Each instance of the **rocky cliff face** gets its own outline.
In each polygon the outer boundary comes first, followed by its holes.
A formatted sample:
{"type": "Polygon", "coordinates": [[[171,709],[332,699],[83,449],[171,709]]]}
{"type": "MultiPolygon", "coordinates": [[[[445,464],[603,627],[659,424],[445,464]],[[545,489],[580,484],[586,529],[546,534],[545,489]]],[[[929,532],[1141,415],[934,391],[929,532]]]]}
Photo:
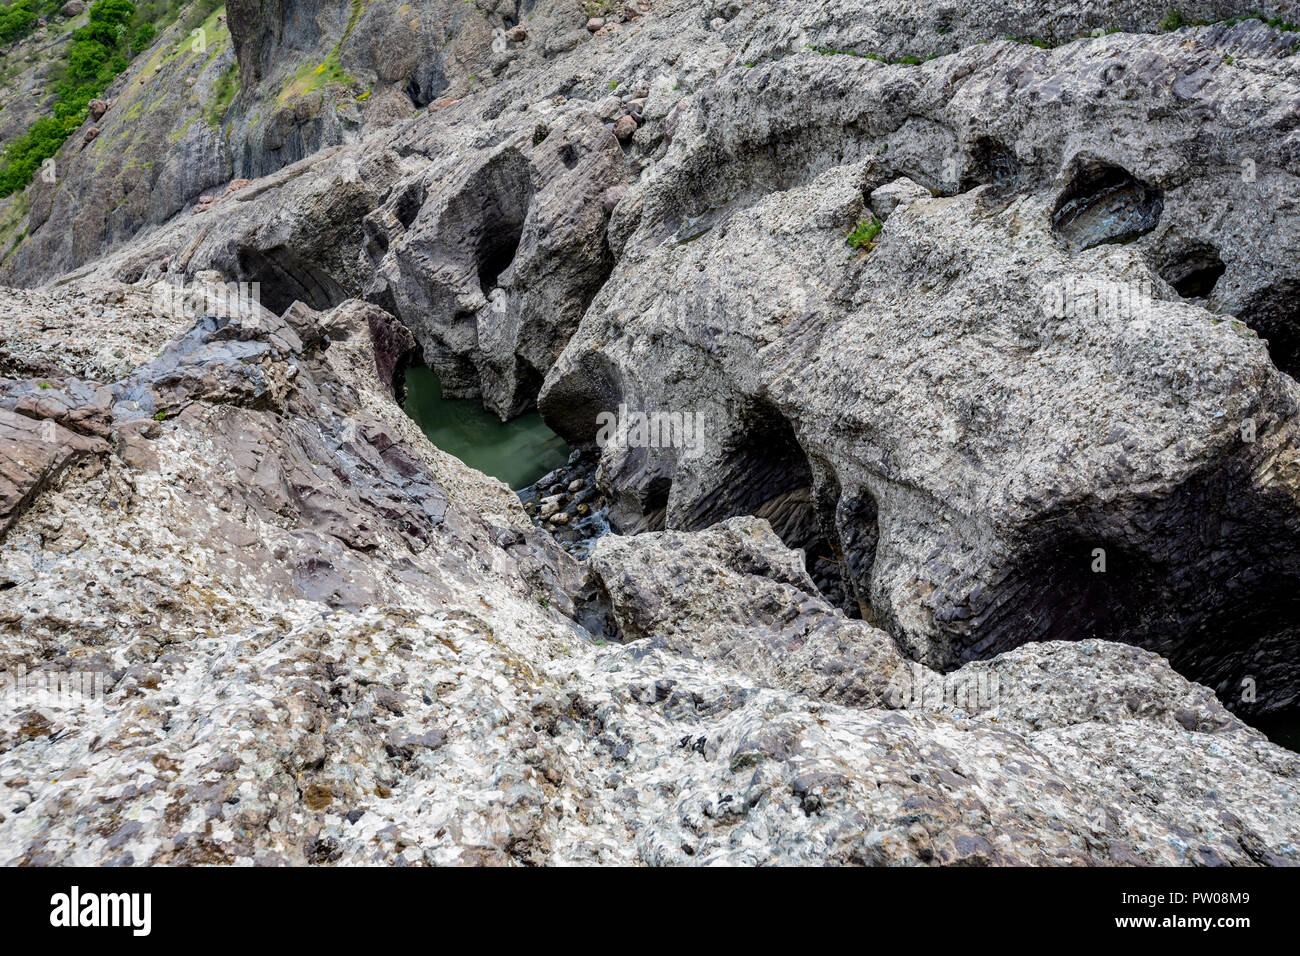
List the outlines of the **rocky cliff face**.
{"type": "Polygon", "coordinates": [[[58,181],[30,187],[24,237],[0,266],[0,326],[0,664],[10,684],[0,712],[0,862],[1295,863],[1300,850],[1296,757],[1240,720],[1297,707],[1300,283],[1300,78],[1292,10],[1270,25],[1236,3],[1185,5],[1181,24],[1160,3],[996,3],[977,12],[917,3],[529,5],[242,2],[213,13],[204,51],[169,32],[120,79],[96,137],[64,146],[58,181]],[[616,530],[578,561],[535,527],[511,492],[431,446],[394,400],[410,362],[506,418],[535,405],[571,445],[594,443],[603,412],[694,415],[701,443],[603,443],[597,477],[616,530]],[[211,292],[235,281],[260,283],[260,300],[213,310],[211,292]],[[48,693],[89,673],[96,696],[48,693]]]}

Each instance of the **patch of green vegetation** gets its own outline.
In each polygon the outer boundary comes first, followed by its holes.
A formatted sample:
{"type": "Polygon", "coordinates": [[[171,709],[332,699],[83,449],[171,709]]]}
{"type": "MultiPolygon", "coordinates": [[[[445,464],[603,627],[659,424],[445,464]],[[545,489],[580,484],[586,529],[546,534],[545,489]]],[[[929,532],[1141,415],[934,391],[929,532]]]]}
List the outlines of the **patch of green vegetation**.
{"type": "Polygon", "coordinates": [[[237,62],[232,62],[227,70],[221,75],[213,86],[212,97],[205,112],[205,120],[211,126],[216,127],[220,126],[230,105],[240,90],[240,70],[237,62]]]}
{"type": "Polygon", "coordinates": [[[309,64],[304,64],[288,80],[278,99],[281,105],[324,86],[332,84],[350,86],[356,81],[343,69],[339,57],[339,51],[355,27],[365,8],[365,0],[352,0],[350,18],[339,40],[323,62],[313,67],[309,64]]]}
{"type": "Polygon", "coordinates": [[[132,37],[130,47],[132,58],[146,50],[157,36],[157,28],[151,23],[146,22],[139,25],[132,37]]]}
{"type": "Polygon", "coordinates": [[[350,36],[365,9],[365,0],[351,0],[351,10],[348,22],[345,27],[340,39],[331,52],[331,56],[336,57],[343,44],[350,36]]]}
{"type": "Polygon", "coordinates": [[[149,23],[154,29],[155,36],[179,20],[182,22],[183,34],[188,38],[189,31],[199,26],[214,12],[224,6],[225,0],[140,0],[137,5],[143,23],[149,23]]]}
{"type": "MultiPolygon", "coordinates": [[[[807,48],[821,55],[840,55],[868,59],[889,65],[919,65],[925,61],[920,57],[913,55],[905,55],[895,60],[891,60],[874,53],[862,53],[852,50],[839,50],[811,46],[807,48]]],[[[931,54],[926,60],[937,58],[938,54],[931,54]]]]}
{"type": "MultiPolygon", "coordinates": [[[[1188,20],[1182,12],[1175,10],[1169,10],[1159,25],[1166,31],[1172,31],[1188,26],[1234,25],[1251,20],[1257,20],[1272,28],[1287,32],[1300,31],[1300,25],[1289,22],[1280,17],[1272,17],[1260,12],[1213,20],[1198,19],[1194,21],[1188,20]]],[[[1119,32],[1113,30],[1107,32],[1119,32]]]]}
{"type": "Polygon", "coordinates": [[[168,138],[169,142],[174,143],[179,142],[186,134],[191,126],[195,121],[195,117],[188,117],[181,127],[168,134],[168,138]]]}
{"type": "Polygon", "coordinates": [[[6,251],[3,257],[0,257],[0,264],[9,258],[27,236],[25,229],[15,236],[12,242],[6,251]]]}
{"type": "Polygon", "coordinates": [[[869,252],[875,248],[877,237],[883,229],[883,224],[870,215],[857,225],[847,238],[848,244],[855,249],[869,252]]]}
{"type": "Polygon", "coordinates": [[[0,242],[9,242],[9,252],[18,245],[26,235],[25,231],[22,227],[29,213],[31,204],[30,197],[25,193],[21,193],[11,201],[7,203],[0,203],[0,208],[5,210],[3,216],[0,220],[0,242]]]}
{"type": "MultiPolygon", "coordinates": [[[[1160,29],[1169,32],[1191,26],[1201,27],[1221,25],[1231,26],[1253,20],[1257,20],[1272,28],[1287,32],[1300,31],[1300,25],[1286,21],[1280,17],[1271,17],[1263,13],[1246,14],[1214,20],[1202,19],[1190,20],[1180,11],[1171,9],[1166,12],[1159,25],[1160,29]]],[[[1114,27],[1101,30],[1094,30],[1089,36],[1109,35],[1124,32],[1121,28],[1114,27]]],[[[1226,62],[1232,62],[1231,58],[1225,58],[1226,62]]],[[[1295,49],[1300,52],[1300,44],[1295,49]]]]}
{"type": "MultiPolygon", "coordinates": [[[[72,30],[62,61],[50,73],[56,99],[52,115],[39,117],[20,135],[10,142],[0,159],[0,199],[26,187],[45,160],[55,155],[69,135],[81,126],[87,117],[89,103],[103,93],[137,53],[147,47],[157,33],[159,17],[180,11],[182,0],[167,0],[168,6],[160,8],[157,3],[142,3],[138,6],[130,0],[96,0],[90,7],[85,25],[72,30]]],[[[2,12],[11,16],[16,7],[26,4],[28,9],[44,9],[43,0],[13,0],[2,12]]],[[[210,5],[214,0],[200,0],[190,8],[210,5]]]]}
{"type": "Polygon", "coordinates": [[[52,19],[62,4],[62,0],[12,0],[0,8],[0,45],[17,41],[28,35],[35,27],[41,18],[52,19]]]}
{"type": "Polygon", "coordinates": [[[360,94],[356,97],[357,101],[364,101],[368,99],[371,95],[372,91],[368,90],[360,94]]]}
{"type": "Polygon", "coordinates": [[[589,18],[603,18],[608,16],[615,11],[615,5],[614,0],[585,0],[582,4],[582,9],[585,15],[589,18]]]}
{"type": "Polygon", "coordinates": [[[303,65],[288,79],[278,99],[279,103],[283,104],[300,97],[329,84],[350,85],[354,82],[353,78],[344,71],[335,54],[331,53],[323,63],[313,66],[309,63],[303,65]]]}

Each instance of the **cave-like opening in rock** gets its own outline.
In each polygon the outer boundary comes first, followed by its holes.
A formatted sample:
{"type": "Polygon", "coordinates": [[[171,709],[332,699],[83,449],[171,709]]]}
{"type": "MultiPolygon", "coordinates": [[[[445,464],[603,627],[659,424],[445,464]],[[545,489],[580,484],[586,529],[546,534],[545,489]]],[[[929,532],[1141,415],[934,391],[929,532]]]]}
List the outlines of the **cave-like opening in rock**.
{"type": "Polygon", "coordinates": [[[1300,379],[1300,279],[1287,278],[1266,287],[1248,297],[1238,313],[1238,317],[1267,342],[1271,359],[1276,367],[1294,378],[1300,379]]]}
{"type": "Polygon", "coordinates": [[[478,274],[480,287],[485,297],[495,288],[502,273],[509,267],[515,256],[522,234],[523,223],[521,219],[518,223],[502,223],[485,234],[478,247],[478,274]]]}
{"type": "Polygon", "coordinates": [[[1238,490],[1251,471],[1244,469],[1242,475],[1209,474],[1199,477],[1180,500],[1162,502],[1132,520],[1145,530],[1140,539],[1125,539],[1132,529],[1102,515],[1069,515],[1063,523],[1045,528],[1015,556],[999,562],[995,587],[955,591],[953,597],[935,602],[934,617],[946,633],[947,643],[935,665],[945,669],[992,657],[1030,641],[1106,640],[1138,645],[1165,657],[1177,672],[1212,689],[1225,706],[1247,720],[1261,714],[1300,714],[1300,588],[1300,566],[1292,530],[1278,523],[1270,536],[1259,533],[1287,503],[1249,497],[1238,490]]]}
{"type": "Polygon", "coordinates": [[[714,482],[712,492],[701,497],[689,511],[684,527],[688,529],[703,528],[734,516],[749,515],[766,518],[783,541],[792,548],[801,548],[822,538],[811,499],[812,470],[788,420],[768,402],[753,403],[744,424],[725,456],[726,463],[714,482]]]}
{"type": "Polygon", "coordinates": [[[814,460],[813,502],[825,548],[809,556],[809,570],[824,595],[851,617],[876,622],[870,603],[870,579],[879,535],[875,499],[864,489],[846,494],[833,468],[827,461],[814,460]]]}
{"type": "Polygon", "coordinates": [[[1207,244],[1198,244],[1170,258],[1159,271],[1162,278],[1172,286],[1180,297],[1205,299],[1209,297],[1226,270],[1226,266],[1215,248],[1207,244]]]}
{"type": "Polygon", "coordinates": [[[864,490],[856,494],[842,496],[836,504],[834,517],[835,537],[851,606],[864,619],[874,623],[875,619],[870,602],[870,585],[876,550],[879,539],[878,510],[875,500],[864,490]]]}
{"type": "Polygon", "coordinates": [[[1139,180],[1123,168],[1105,163],[1089,163],[1078,168],[1054,206],[1051,218],[1054,231],[1075,253],[1101,244],[1129,242],[1153,230],[1160,220],[1164,204],[1163,191],[1139,180]]]}
{"type": "Polygon", "coordinates": [[[1149,560],[1139,560],[1114,542],[1079,532],[1047,532],[1016,561],[1016,573],[1025,585],[1010,589],[1015,598],[986,609],[974,600],[957,607],[939,607],[935,614],[959,635],[954,665],[994,656],[1028,641],[1129,640],[1126,636],[1144,628],[1134,615],[1159,614],[1157,571],[1149,560]],[[965,635],[960,622],[976,616],[977,627],[965,635]]]}
{"type": "Polygon", "coordinates": [[[423,183],[418,182],[411,184],[404,189],[396,199],[393,206],[394,214],[403,227],[409,228],[417,217],[424,201],[425,195],[423,183]]]}
{"type": "Polygon", "coordinates": [[[985,136],[978,139],[972,144],[966,173],[962,178],[960,189],[963,193],[983,184],[993,186],[993,192],[999,195],[1013,191],[1023,175],[1023,166],[1013,151],[995,138],[985,136]]]}
{"type": "Polygon", "coordinates": [[[422,109],[427,106],[448,89],[450,82],[443,68],[443,61],[441,57],[430,57],[422,59],[409,76],[404,89],[405,94],[416,109],[422,109]]]}
{"type": "Polygon", "coordinates": [[[258,282],[261,305],[280,315],[296,301],[300,301],[317,311],[327,310],[344,301],[349,295],[341,284],[325,270],[296,256],[282,245],[268,250],[245,248],[239,250],[238,257],[241,281],[258,282]]]}
{"type": "Polygon", "coordinates": [[[534,194],[528,159],[515,150],[505,150],[478,171],[453,200],[447,213],[447,220],[474,223],[474,257],[480,289],[488,298],[514,259],[523,235],[525,220],[534,194]]]}
{"type": "Polygon", "coordinates": [[[827,524],[814,499],[814,472],[790,422],[772,403],[760,400],[751,404],[737,438],[725,456],[726,465],[711,478],[712,491],[698,498],[678,526],[688,530],[704,528],[734,516],[749,515],[766,519],[787,547],[804,550],[806,568],[826,595],[843,607],[843,575],[837,550],[827,532],[827,524]]]}

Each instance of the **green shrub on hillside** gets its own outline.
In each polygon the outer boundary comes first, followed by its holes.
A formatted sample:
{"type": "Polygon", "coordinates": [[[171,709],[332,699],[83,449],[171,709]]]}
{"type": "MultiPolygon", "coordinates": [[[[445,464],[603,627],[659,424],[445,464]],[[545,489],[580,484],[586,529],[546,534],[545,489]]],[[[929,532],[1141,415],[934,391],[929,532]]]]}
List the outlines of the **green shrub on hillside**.
{"type": "Polygon", "coordinates": [[[9,0],[0,6],[0,44],[5,44],[21,39],[33,30],[41,17],[52,18],[65,0],[9,0]]]}
{"type": "MultiPolygon", "coordinates": [[[[91,7],[86,25],[73,31],[55,87],[57,98],[53,115],[40,118],[6,148],[0,163],[0,198],[26,187],[45,159],[54,155],[67,137],[85,121],[90,101],[105,91],[133,56],[131,37],[138,10],[130,0],[98,0],[91,7]]],[[[140,36],[138,26],[133,35],[140,36]]]]}
{"type": "Polygon", "coordinates": [[[20,38],[29,32],[38,19],[37,14],[33,11],[31,0],[15,0],[10,5],[0,8],[0,43],[7,43],[20,38]]]}

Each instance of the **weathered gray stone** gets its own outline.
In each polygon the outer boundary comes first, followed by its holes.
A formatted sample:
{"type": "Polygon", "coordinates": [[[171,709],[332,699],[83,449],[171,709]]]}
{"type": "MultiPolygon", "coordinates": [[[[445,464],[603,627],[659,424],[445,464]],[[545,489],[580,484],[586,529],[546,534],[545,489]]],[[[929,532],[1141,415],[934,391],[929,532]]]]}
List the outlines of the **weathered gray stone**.
{"type": "Polygon", "coordinates": [[[929,198],[931,194],[927,189],[905,177],[900,178],[875,189],[870,193],[869,202],[872,210],[880,220],[887,219],[899,206],[905,206],[917,200],[929,198]]]}

